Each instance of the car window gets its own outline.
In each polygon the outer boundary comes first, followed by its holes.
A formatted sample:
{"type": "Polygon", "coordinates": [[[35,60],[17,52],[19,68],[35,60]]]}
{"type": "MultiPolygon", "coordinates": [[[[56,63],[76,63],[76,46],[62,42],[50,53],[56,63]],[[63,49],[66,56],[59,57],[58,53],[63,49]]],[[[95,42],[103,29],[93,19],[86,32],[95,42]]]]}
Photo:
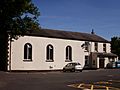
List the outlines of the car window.
{"type": "Polygon", "coordinates": [[[82,65],[79,63],[77,63],[77,65],[82,65]]]}
{"type": "Polygon", "coordinates": [[[78,63],[73,63],[74,66],[78,65],[76,64],[78,63]]]}
{"type": "Polygon", "coordinates": [[[69,63],[65,66],[69,67],[67,66],[73,66],[71,65],[73,64],[69,63]]]}
{"type": "Polygon", "coordinates": [[[68,66],[70,66],[70,64],[65,65],[68,66]]]}
{"type": "Polygon", "coordinates": [[[69,63],[65,66],[67,67],[71,66],[82,65],[79,63],[69,63]]]}

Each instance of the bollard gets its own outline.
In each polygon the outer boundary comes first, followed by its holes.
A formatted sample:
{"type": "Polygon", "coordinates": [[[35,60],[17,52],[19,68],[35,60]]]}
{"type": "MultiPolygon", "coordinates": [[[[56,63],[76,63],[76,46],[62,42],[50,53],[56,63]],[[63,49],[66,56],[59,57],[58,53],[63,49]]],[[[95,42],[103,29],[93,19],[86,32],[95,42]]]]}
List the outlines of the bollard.
{"type": "Polygon", "coordinates": [[[93,90],[93,85],[91,85],[91,89],[89,90],[93,90]]]}
{"type": "Polygon", "coordinates": [[[108,86],[107,88],[106,86],[106,90],[109,90],[108,86]]]}

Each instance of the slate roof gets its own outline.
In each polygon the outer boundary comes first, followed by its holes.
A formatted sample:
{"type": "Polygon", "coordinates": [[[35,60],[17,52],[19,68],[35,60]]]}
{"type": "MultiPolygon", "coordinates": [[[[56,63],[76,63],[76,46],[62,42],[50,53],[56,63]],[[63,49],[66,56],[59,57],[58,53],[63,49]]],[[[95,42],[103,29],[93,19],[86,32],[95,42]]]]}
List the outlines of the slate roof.
{"type": "Polygon", "coordinates": [[[73,40],[88,41],[99,42],[110,43],[110,42],[102,37],[99,36],[95,34],[83,33],[79,32],[65,31],[58,30],[46,29],[41,29],[39,30],[34,31],[36,30],[34,30],[30,32],[27,32],[26,35],[31,36],[37,36],[42,37],[55,38],[64,39],[73,40]]]}

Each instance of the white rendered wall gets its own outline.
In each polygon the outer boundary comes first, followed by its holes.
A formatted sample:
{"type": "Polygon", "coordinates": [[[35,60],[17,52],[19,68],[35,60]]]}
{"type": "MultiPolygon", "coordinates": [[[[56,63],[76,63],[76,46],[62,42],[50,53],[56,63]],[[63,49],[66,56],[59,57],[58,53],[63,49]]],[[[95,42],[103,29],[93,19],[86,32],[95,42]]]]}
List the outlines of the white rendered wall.
{"type": "MultiPolygon", "coordinates": [[[[111,52],[110,49],[110,43],[102,43],[98,42],[98,52],[102,52],[100,53],[104,52],[103,49],[103,44],[106,44],[106,53],[110,53],[111,52]]],[[[94,43],[96,42],[92,42],[91,46],[92,44],[91,48],[92,47],[91,49],[93,50],[90,51],[95,52],[95,48],[94,43]]]]}
{"type": "Polygon", "coordinates": [[[106,48],[107,50],[106,51],[107,53],[111,53],[111,44],[109,43],[106,44],[106,48]]]}
{"type": "Polygon", "coordinates": [[[107,58],[105,58],[104,64],[105,62],[104,66],[105,65],[104,67],[106,67],[109,62],[109,59],[107,58]]]}
{"type": "Polygon", "coordinates": [[[81,41],[69,40],[61,39],[49,38],[41,37],[25,36],[24,37],[20,37],[19,39],[14,41],[13,43],[12,41],[12,46],[11,51],[12,49],[11,53],[12,51],[11,58],[11,70],[53,70],[62,69],[64,65],[68,63],[69,62],[65,62],[66,57],[65,56],[66,45],[67,47],[68,45],[72,47],[72,56],[73,62],[80,62],[84,67],[84,51],[81,47],[81,45],[85,42],[81,41]],[[24,59],[24,46],[26,43],[30,43],[32,46],[32,61],[23,61],[24,59]],[[49,44],[53,45],[54,49],[54,62],[46,62],[46,46],[49,44]],[[54,68],[49,68],[52,67],[54,68]]]}

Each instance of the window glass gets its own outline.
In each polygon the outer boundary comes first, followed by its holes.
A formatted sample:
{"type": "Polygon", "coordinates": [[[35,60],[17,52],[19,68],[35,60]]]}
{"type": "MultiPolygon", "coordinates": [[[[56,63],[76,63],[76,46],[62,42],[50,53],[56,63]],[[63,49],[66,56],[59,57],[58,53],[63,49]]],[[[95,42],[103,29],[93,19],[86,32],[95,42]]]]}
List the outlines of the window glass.
{"type": "Polygon", "coordinates": [[[95,52],[98,52],[98,43],[96,41],[94,46],[95,48],[95,52]]]}
{"type": "Polygon", "coordinates": [[[67,46],[66,49],[66,61],[72,61],[72,47],[71,46],[67,46]]]}
{"type": "Polygon", "coordinates": [[[106,44],[103,44],[103,51],[106,52],[106,44]]]}
{"type": "Polygon", "coordinates": [[[89,64],[89,56],[85,56],[85,66],[88,66],[89,64]]]}
{"type": "Polygon", "coordinates": [[[32,60],[32,45],[30,43],[26,43],[24,46],[24,60],[32,60]]]}
{"type": "Polygon", "coordinates": [[[48,45],[46,49],[46,55],[47,53],[46,57],[47,61],[53,61],[53,46],[52,45],[48,45]]]}

